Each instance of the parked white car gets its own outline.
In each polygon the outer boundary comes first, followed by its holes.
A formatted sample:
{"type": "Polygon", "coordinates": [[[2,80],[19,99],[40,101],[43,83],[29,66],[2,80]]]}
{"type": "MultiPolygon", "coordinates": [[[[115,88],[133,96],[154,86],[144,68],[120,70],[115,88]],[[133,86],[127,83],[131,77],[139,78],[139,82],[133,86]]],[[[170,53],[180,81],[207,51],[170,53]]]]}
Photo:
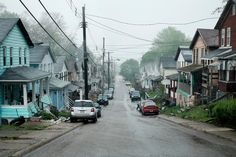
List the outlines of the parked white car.
{"type": "Polygon", "coordinates": [[[93,120],[94,123],[98,122],[97,121],[97,113],[95,105],[91,100],[75,100],[74,106],[72,107],[71,108],[70,121],[73,122],[77,121],[78,119],[87,120],[93,120]]]}

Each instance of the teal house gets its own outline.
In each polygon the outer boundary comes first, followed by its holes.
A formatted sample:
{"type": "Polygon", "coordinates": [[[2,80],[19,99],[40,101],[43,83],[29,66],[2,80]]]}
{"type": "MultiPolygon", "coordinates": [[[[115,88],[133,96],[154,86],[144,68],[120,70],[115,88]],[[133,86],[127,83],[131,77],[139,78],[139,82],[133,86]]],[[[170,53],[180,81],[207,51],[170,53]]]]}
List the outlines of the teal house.
{"type": "Polygon", "coordinates": [[[30,53],[29,49],[33,47],[33,44],[28,33],[24,26],[22,22],[19,18],[0,18],[0,114],[1,118],[9,119],[13,119],[22,116],[29,118],[35,114],[39,109],[38,103],[45,95],[49,94],[49,81],[50,73],[46,72],[30,67],[30,53]],[[40,83],[39,91],[40,91],[38,95],[36,95],[35,84],[40,83]]]}

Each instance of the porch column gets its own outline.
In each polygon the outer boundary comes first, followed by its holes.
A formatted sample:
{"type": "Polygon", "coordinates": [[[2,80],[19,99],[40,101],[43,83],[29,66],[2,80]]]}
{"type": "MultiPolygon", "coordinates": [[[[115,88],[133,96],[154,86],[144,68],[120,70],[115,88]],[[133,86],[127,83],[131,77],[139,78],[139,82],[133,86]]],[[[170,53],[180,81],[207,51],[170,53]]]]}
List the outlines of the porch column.
{"type": "Polygon", "coordinates": [[[43,79],[41,79],[40,82],[40,97],[41,99],[44,93],[43,88],[43,79]]]}
{"type": "Polygon", "coordinates": [[[27,106],[25,105],[27,105],[27,88],[26,90],[27,85],[25,84],[23,84],[23,105],[27,106]]]}
{"type": "Polygon", "coordinates": [[[47,77],[45,81],[46,81],[46,94],[49,95],[49,78],[47,77]]]}
{"type": "Polygon", "coordinates": [[[35,102],[36,102],[36,98],[35,89],[35,81],[33,81],[32,84],[32,101],[35,102]]]}

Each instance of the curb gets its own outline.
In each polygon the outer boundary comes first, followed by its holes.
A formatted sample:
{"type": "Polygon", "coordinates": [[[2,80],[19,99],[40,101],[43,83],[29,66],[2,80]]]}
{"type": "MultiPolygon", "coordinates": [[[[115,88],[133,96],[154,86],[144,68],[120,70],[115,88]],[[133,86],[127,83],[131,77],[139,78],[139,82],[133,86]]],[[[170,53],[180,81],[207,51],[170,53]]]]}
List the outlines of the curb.
{"type": "Polygon", "coordinates": [[[34,150],[54,140],[57,138],[58,138],[73,130],[82,125],[82,123],[80,123],[75,126],[71,128],[70,129],[63,132],[51,138],[46,139],[38,142],[25,148],[25,149],[20,150],[16,152],[12,155],[10,156],[13,157],[20,157],[28,153],[29,153],[34,150]]]}
{"type": "Polygon", "coordinates": [[[169,119],[170,118],[162,117],[158,116],[159,118],[173,123],[180,125],[184,127],[189,128],[194,130],[199,131],[206,133],[210,135],[214,135],[213,136],[228,140],[234,142],[236,142],[236,140],[235,140],[231,138],[215,134],[212,132],[200,129],[198,129],[189,125],[182,123],[178,123],[169,119]]]}

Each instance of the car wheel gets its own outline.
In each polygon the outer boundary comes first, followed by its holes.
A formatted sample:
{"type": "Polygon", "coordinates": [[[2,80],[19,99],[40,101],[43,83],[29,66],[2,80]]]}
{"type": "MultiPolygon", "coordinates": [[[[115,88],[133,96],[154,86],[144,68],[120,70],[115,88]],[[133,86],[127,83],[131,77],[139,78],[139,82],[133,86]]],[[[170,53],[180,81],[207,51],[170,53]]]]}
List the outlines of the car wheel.
{"type": "Polygon", "coordinates": [[[97,117],[93,119],[93,122],[96,123],[97,121],[97,117]]]}
{"type": "Polygon", "coordinates": [[[74,118],[70,118],[70,122],[73,123],[75,122],[75,119],[74,118]]]}

